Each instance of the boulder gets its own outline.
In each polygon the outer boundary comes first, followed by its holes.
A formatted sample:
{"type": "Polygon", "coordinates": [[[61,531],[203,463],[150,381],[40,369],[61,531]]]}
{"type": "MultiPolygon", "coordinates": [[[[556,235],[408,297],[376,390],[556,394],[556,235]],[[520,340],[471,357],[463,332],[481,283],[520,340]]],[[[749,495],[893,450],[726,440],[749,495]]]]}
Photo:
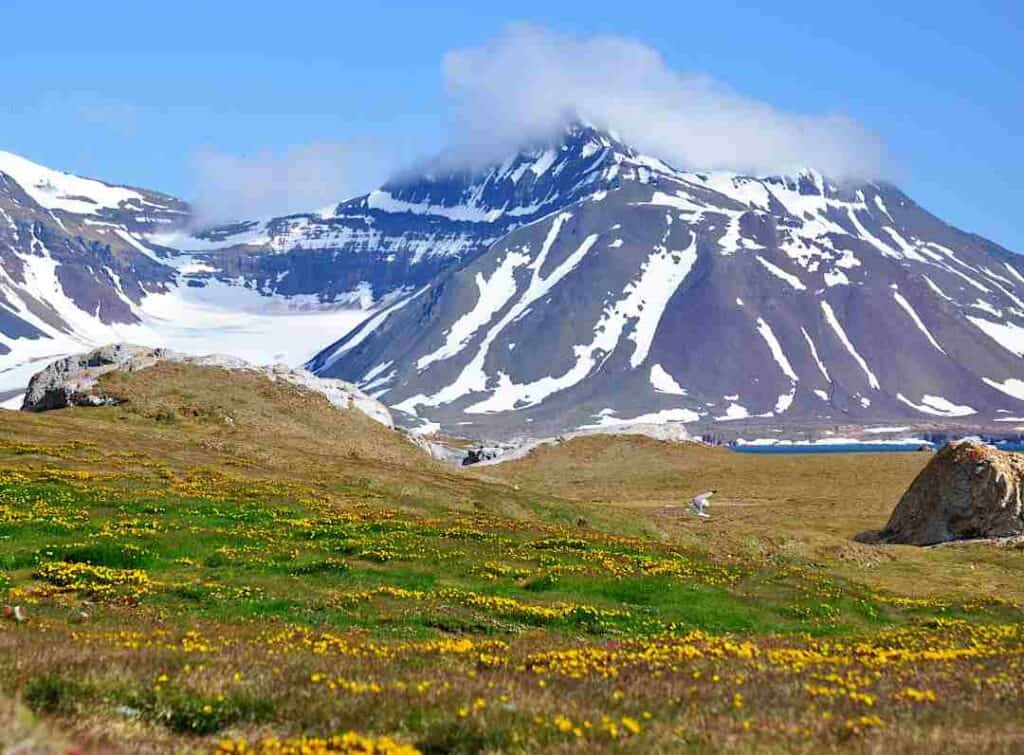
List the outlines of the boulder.
{"type": "Polygon", "coordinates": [[[1022,506],[1021,489],[1024,478],[1024,455],[1002,452],[981,443],[966,440],[947,444],[940,449],[916,478],[897,504],[884,530],[877,534],[877,541],[916,545],[930,545],[958,540],[1004,538],[1024,535],[1024,510],[1022,506]]]}
{"type": "Polygon", "coordinates": [[[478,464],[487,461],[492,461],[503,455],[509,449],[496,446],[478,446],[480,447],[470,448],[462,459],[461,466],[468,466],[478,464]]]}
{"type": "Polygon", "coordinates": [[[39,412],[79,405],[92,406],[113,403],[112,399],[98,395],[93,391],[100,376],[113,371],[132,371],[146,368],[166,358],[171,353],[162,349],[153,349],[127,344],[113,344],[98,348],[88,353],[69,356],[53,362],[31,378],[21,407],[23,411],[39,412]]]}
{"type": "Polygon", "coordinates": [[[117,403],[114,398],[104,395],[98,384],[99,378],[110,372],[134,372],[149,368],[162,362],[187,364],[261,373],[269,380],[286,382],[301,389],[321,394],[334,406],[341,409],[356,409],[389,428],[395,427],[388,408],[352,384],[342,380],[320,378],[303,369],[293,369],[286,365],[256,366],[234,357],[222,355],[191,356],[168,350],[121,343],[104,346],[88,353],[66,357],[52,363],[31,378],[22,405],[22,411],[38,412],[75,406],[96,406],[117,403]]]}

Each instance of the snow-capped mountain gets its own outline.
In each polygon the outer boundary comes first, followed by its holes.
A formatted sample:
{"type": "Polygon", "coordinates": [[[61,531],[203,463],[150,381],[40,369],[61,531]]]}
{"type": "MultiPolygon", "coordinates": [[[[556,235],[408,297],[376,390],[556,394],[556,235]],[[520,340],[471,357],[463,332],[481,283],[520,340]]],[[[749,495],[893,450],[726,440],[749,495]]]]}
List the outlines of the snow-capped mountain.
{"type": "Polygon", "coordinates": [[[557,208],[591,193],[602,177],[603,152],[626,149],[606,135],[587,129],[592,138],[577,138],[558,147],[546,146],[514,155],[503,163],[480,172],[445,168],[444,160],[416,174],[395,179],[378,190],[317,212],[243,223],[207,230],[197,238],[167,238],[166,243],[192,250],[195,257],[215,267],[220,275],[246,277],[262,292],[292,296],[309,295],[325,298],[366,296],[377,302],[400,289],[414,290],[455,265],[472,259],[513,229],[537,220],[557,208]]]}
{"type": "Polygon", "coordinates": [[[111,185],[46,169],[11,153],[0,152],[0,370],[13,370],[1,387],[16,390],[27,382],[27,372],[16,369],[38,359],[66,352],[82,340],[101,339],[118,328],[138,325],[137,307],[145,296],[165,293],[175,277],[172,270],[161,260],[157,250],[141,247],[136,238],[179,223],[187,209],[181,202],[160,194],[111,185]]]}
{"type": "Polygon", "coordinates": [[[0,153],[0,401],[21,391],[40,362],[119,340],[192,352],[222,351],[256,362],[277,360],[300,364],[365,317],[457,265],[473,259],[514,228],[533,221],[566,202],[587,194],[598,177],[599,144],[581,140],[573,150],[542,149],[519,155],[485,173],[435,169],[411,179],[396,179],[375,192],[314,213],[245,222],[194,232],[188,204],[162,194],[113,185],[52,170],[8,153],[0,153]]]}
{"type": "Polygon", "coordinates": [[[889,183],[834,181],[808,170],[793,176],[758,178],[722,173],[687,173],[637,153],[601,131],[576,125],[558,146],[525,152],[477,176],[405,182],[344,205],[311,225],[351,228],[357,215],[381,233],[372,213],[385,209],[419,228],[445,228],[444,243],[409,247],[423,237],[384,236],[404,271],[428,265],[407,279],[415,287],[320,353],[309,365],[319,374],[350,379],[395,408],[406,423],[487,437],[551,434],[578,427],[672,420],[708,425],[750,418],[835,424],[897,419],[987,423],[1024,415],[1024,258],[938,220],[889,183]],[[432,279],[427,261],[437,256],[458,258],[458,265],[432,279]],[[457,234],[472,227],[471,241],[457,234]]]}
{"type": "Polygon", "coordinates": [[[39,362],[119,339],[195,352],[227,352],[254,361],[302,361],[332,340],[309,364],[321,375],[352,379],[396,408],[400,422],[485,437],[540,436],[582,427],[677,419],[700,429],[731,422],[860,423],[898,419],[985,424],[1024,416],[1024,262],[996,244],[947,226],[889,184],[837,182],[811,171],[769,178],[679,171],[594,128],[576,125],[557,143],[530,148],[482,171],[450,170],[438,165],[322,211],[190,232],[188,205],[165,195],[60,173],[0,152],[0,399],[22,389],[39,362]]]}
{"type": "Polygon", "coordinates": [[[259,362],[281,360],[296,364],[308,359],[326,341],[360,321],[373,301],[333,300],[328,292],[312,298],[278,295],[257,290],[257,282],[177,249],[178,240],[189,241],[190,208],[184,202],[156,192],[114,185],[53,170],[8,152],[0,152],[0,401],[15,407],[31,375],[49,360],[117,341],[172,347],[187,352],[224,352],[259,362]]]}

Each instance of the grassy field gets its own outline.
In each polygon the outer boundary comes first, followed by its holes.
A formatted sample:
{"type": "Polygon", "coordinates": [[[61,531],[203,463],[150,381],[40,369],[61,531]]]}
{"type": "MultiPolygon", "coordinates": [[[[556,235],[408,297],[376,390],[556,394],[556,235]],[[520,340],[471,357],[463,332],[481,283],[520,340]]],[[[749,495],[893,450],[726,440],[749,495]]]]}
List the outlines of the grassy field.
{"type": "Polygon", "coordinates": [[[354,413],[334,411],[318,398],[244,374],[169,365],[109,383],[126,405],[39,415],[0,414],[0,590],[5,604],[24,606],[28,620],[0,619],[0,751],[20,745],[38,752],[637,752],[947,751],[1012,752],[1024,747],[1022,688],[1024,553],[984,546],[926,549],[863,546],[850,537],[880,525],[927,457],[920,454],[762,457],[637,438],[584,438],[541,449],[524,460],[465,472],[434,463],[407,441],[354,413]],[[695,520],[674,505],[703,488],[719,488],[711,521],[695,520]]]}

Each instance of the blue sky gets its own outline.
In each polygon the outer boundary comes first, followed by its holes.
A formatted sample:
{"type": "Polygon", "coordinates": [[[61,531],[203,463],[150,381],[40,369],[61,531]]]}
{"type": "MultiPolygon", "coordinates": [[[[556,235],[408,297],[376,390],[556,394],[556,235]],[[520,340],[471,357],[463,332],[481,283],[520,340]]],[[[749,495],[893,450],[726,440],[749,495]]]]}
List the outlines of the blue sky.
{"type": "Polygon", "coordinates": [[[6,31],[0,53],[0,147],[62,169],[191,197],[197,194],[197,155],[208,152],[229,156],[285,151],[311,143],[355,143],[402,161],[426,155],[446,144],[451,118],[440,67],[446,52],[480,45],[514,23],[525,22],[571,37],[618,35],[657,49],[675,72],[708,74],[735,92],[793,114],[844,114],[879,136],[887,151],[885,173],[920,203],[946,220],[1024,253],[1024,149],[1021,144],[1024,103],[1024,10],[1019,2],[980,2],[968,9],[932,2],[834,4],[817,2],[552,2],[408,4],[309,2],[274,3],[0,2],[0,27],[6,31]]]}

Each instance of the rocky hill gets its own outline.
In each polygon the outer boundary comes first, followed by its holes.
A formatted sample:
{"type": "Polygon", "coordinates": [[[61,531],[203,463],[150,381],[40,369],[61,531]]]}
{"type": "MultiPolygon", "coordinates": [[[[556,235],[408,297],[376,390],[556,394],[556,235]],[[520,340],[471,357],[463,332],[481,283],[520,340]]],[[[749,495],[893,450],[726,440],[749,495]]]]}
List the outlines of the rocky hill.
{"type": "Polygon", "coordinates": [[[935,454],[900,499],[882,532],[864,532],[858,537],[865,542],[882,542],[917,545],[931,545],[960,540],[1020,538],[1024,533],[1024,507],[1021,500],[1021,481],[1024,476],[1024,458],[1020,454],[1003,452],[981,443],[964,440],[947,444],[935,454]]]}

